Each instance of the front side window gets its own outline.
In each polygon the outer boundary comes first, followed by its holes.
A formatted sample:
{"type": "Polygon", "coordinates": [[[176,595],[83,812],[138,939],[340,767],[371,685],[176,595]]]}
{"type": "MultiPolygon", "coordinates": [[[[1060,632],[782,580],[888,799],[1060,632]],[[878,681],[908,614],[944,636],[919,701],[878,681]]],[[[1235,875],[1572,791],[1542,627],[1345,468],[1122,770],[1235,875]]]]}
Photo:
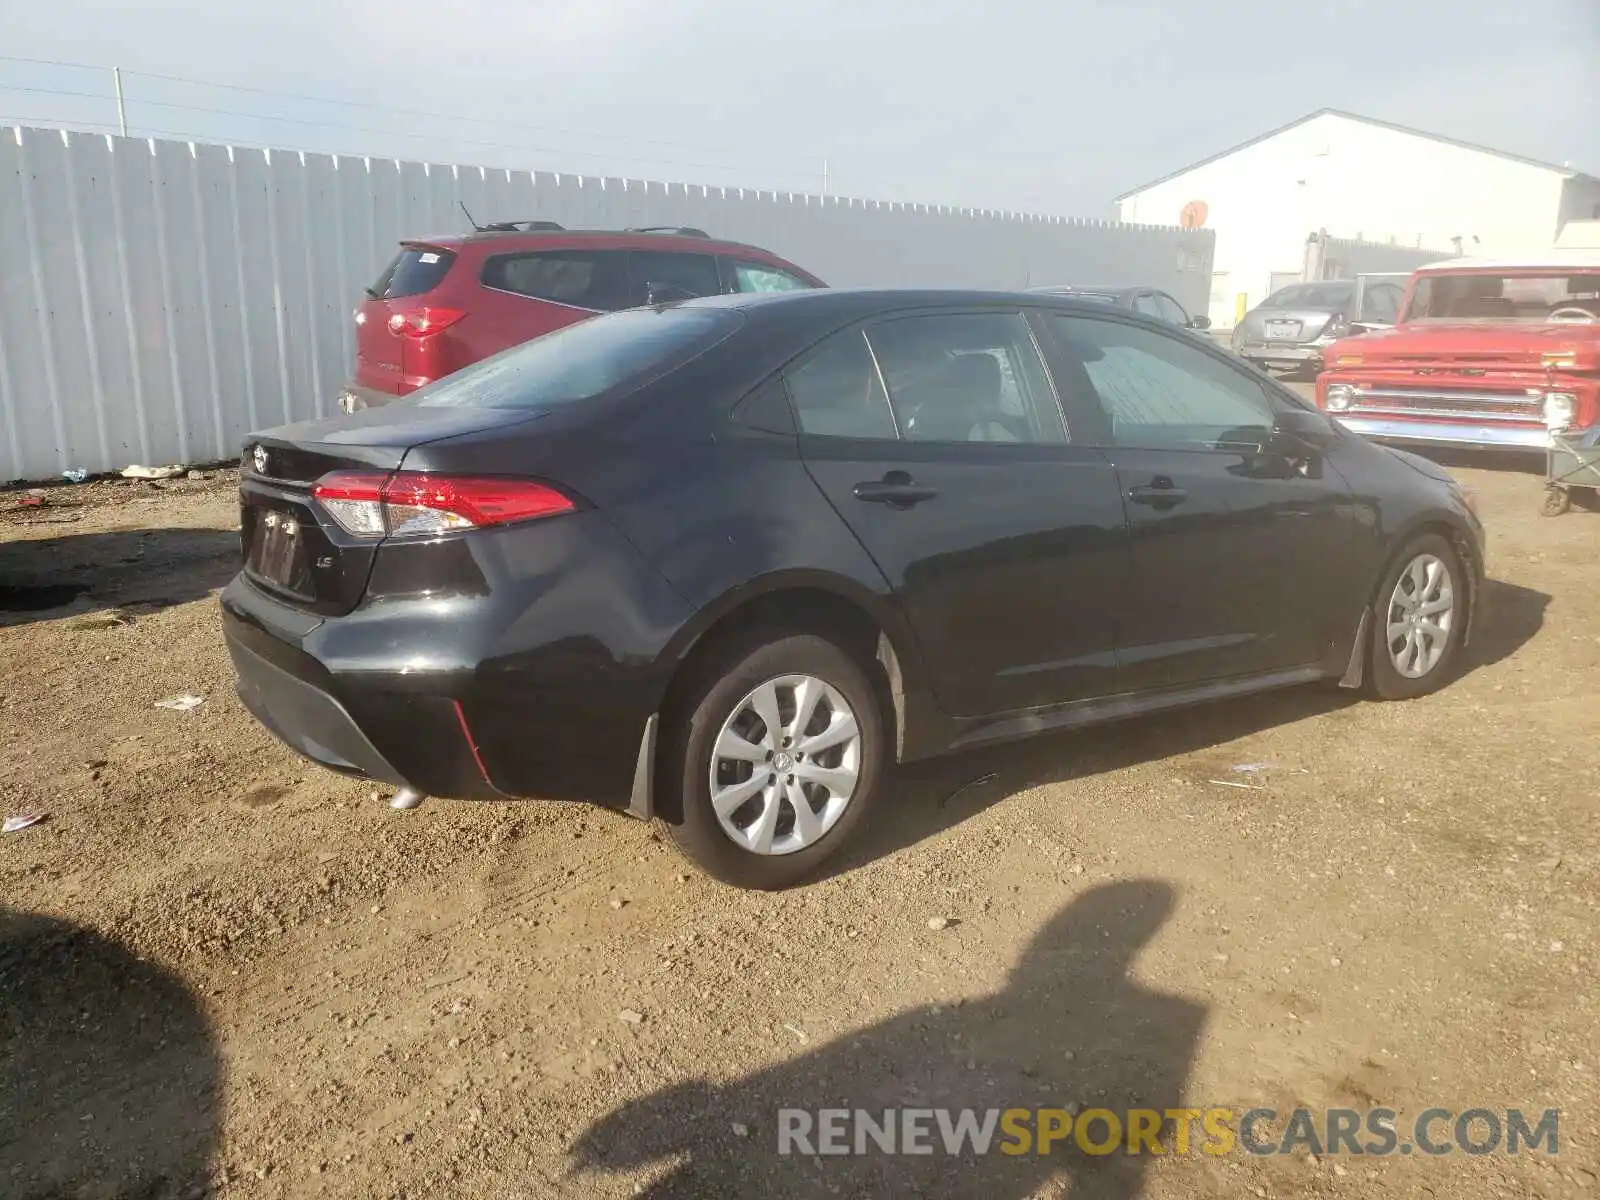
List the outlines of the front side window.
{"type": "Polygon", "coordinates": [[[650,286],[680,289],[694,296],[713,296],[719,294],[722,289],[715,257],[709,254],[690,254],[669,252],[635,251],[632,256],[633,275],[638,296],[643,301],[650,286]]]}
{"type": "Polygon", "coordinates": [[[572,250],[496,256],[487,259],[481,277],[484,286],[524,296],[599,311],[613,311],[628,307],[630,302],[625,253],[617,251],[587,251],[572,250]]]}
{"type": "Polygon", "coordinates": [[[895,440],[899,433],[863,332],[858,328],[835,334],[785,374],[785,380],[801,431],[812,436],[895,440]]]}
{"type": "Polygon", "coordinates": [[[1069,415],[1083,404],[1099,407],[1085,423],[1098,425],[1097,434],[1110,445],[1159,448],[1210,449],[1242,444],[1262,444],[1274,423],[1271,404],[1260,383],[1177,336],[1118,322],[1052,314],[1067,361],[1068,386],[1075,377],[1080,385],[1069,398],[1069,415]]]}
{"type": "Polygon", "coordinates": [[[893,319],[870,326],[867,335],[883,374],[900,429],[906,441],[1062,443],[1067,439],[1060,412],[1025,318],[1019,313],[936,314],[893,319]]]}
{"type": "Polygon", "coordinates": [[[811,285],[790,273],[778,268],[762,264],[734,260],[730,262],[735,291],[741,293],[756,293],[781,292],[810,289],[811,285]]]}

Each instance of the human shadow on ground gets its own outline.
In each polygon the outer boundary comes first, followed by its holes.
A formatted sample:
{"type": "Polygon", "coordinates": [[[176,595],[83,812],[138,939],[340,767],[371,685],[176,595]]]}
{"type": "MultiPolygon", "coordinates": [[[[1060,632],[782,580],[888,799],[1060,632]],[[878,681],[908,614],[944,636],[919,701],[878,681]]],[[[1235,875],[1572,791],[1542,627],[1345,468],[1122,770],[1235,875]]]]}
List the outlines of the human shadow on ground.
{"type": "Polygon", "coordinates": [[[202,598],[228,581],[241,565],[238,533],[208,528],[162,528],[19,539],[0,542],[0,626],[77,616],[116,607],[124,616],[202,598]]]}
{"type": "MultiPolygon", "coordinates": [[[[1139,1194],[1145,1158],[1123,1152],[1088,1155],[1069,1136],[1046,1153],[1002,1154],[1006,1134],[997,1124],[988,1154],[974,1154],[970,1142],[948,1153],[936,1117],[926,1118],[931,1154],[888,1154],[864,1139],[866,1153],[823,1157],[781,1137],[780,1109],[809,1111],[811,1148],[820,1151],[818,1109],[864,1109],[881,1125],[885,1110],[928,1109],[973,1109],[981,1125],[988,1109],[1110,1109],[1122,1122],[1129,1107],[1163,1110],[1179,1106],[1205,1016],[1204,1006],[1145,988],[1128,977],[1133,960],[1173,911],[1175,893],[1159,880],[1135,880],[1096,886],[1052,917],[1035,935],[1000,992],[951,1007],[920,1006],[805,1054],[725,1084],[693,1080],[623,1105],[583,1132],[572,1149],[579,1167],[621,1170],[660,1165],[669,1169],[640,1194],[660,1199],[682,1197],[933,1196],[990,1200],[1027,1197],[1056,1174],[1072,1176],[1074,1197],[1126,1200],[1139,1194]]],[[[1098,1118],[1087,1125],[1091,1147],[1106,1142],[1108,1126],[1098,1118]]],[[[855,1126],[847,1121],[845,1143],[854,1150],[855,1126]]]]}
{"type": "Polygon", "coordinates": [[[196,1195],[205,1187],[220,1128],[222,1067],[214,1036],[198,999],[181,980],[101,935],[56,919],[0,908],[0,1195],[10,1200],[65,1200],[69,1197],[115,1197],[119,1200],[169,1200],[196,1195]]]}

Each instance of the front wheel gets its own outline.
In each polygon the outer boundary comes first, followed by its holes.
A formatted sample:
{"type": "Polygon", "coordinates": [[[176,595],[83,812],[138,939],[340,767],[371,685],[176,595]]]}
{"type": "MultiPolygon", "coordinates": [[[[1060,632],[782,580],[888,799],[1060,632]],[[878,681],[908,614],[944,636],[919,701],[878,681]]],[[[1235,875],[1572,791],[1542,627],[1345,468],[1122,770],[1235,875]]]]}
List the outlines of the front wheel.
{"type": "Polygon", "coordinates": [[[1448,681],[1459,657],[1466,629],[1467,583],[1459,556],[1443,536],[1428,533],[1409,544],[1386,572],[1374,602],[1371,679],[1373,692],[1382,699],[1409,699],[1433,692],[1448,681]]]}
{"type": "Polygon", "coordinates": [[[678,849],[708,873],[735,886],[768,890],[791,886],[811,876],[850,841],[876,797],[884,752],[883,719],[874,687],[858,663],[839,647],[815,635],[792,635],[728,654],[703,675],[686,721],[670,745],[665,782],[682,790],[681,820],[670,831],[678,849]]]}

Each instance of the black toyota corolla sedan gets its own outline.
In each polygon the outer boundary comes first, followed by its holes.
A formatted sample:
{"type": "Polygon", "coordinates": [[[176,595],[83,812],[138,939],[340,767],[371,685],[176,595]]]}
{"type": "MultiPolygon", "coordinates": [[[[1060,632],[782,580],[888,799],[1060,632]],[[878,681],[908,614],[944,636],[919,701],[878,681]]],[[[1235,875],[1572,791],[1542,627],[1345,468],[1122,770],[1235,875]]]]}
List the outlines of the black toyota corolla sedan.
{"type": "Polygon", "coordinates": [[[1449,678],[1474,619],[1483,568],[1482,531],[1465,493],[1428,461],[1363,441],[1228,355],[1167,324],[1100,304],[1038,294],[813,291],[703,299],[606,315],[509,350],[381,409],[264,431],[246,443],[241,486],[244,569],[222,594],[223,620],[243,702],[285,743],[324,765],[447,798],[539,797],[594,802],[667,821],[680,848],[710,873],[742,886],[776,888],[803,880],[858,834],[896,762],[1242,693],[1330,679],[1389,699],[1422,695],[1449,678]]]}

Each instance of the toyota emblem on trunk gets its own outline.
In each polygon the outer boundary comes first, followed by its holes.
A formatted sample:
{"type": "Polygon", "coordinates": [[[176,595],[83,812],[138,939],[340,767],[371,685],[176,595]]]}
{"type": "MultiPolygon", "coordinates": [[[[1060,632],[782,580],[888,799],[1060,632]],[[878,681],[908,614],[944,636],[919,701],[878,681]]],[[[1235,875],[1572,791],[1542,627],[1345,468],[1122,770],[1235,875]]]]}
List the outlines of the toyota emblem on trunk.
{"type": "Polygon", "coordinates": [[[255,470],[258,474],[265,474],[268,466],[268,455],[264,446],[258,444],[254,449],[253,454],[253,462],[255,470]]]}

